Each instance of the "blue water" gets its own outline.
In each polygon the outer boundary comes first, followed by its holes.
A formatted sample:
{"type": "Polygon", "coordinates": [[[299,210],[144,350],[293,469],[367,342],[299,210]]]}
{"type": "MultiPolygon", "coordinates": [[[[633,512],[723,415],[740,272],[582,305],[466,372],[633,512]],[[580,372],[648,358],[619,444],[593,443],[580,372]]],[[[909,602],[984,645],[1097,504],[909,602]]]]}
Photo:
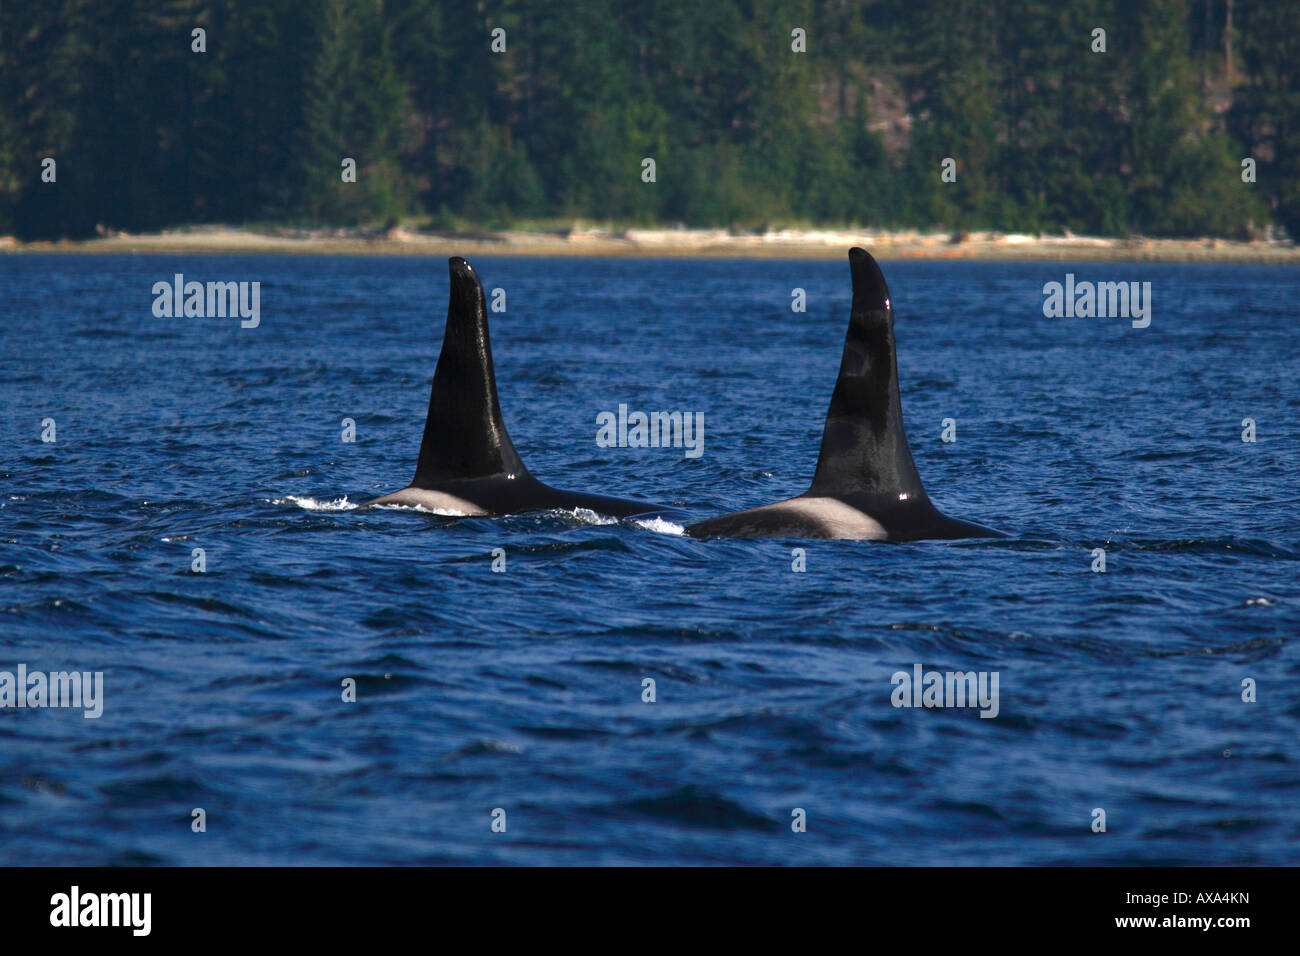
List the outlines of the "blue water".
{"type": "MultiPolygon", "coordinates": [[[[407,511],[356,512],[352,503],[404,486],[412,475],[445,311],[447,272],[442,259],[2,256],[0,273],[0,669],[104,671],[103,717],[65,709],[0,709],[0,863],[790,863],[795,864],[1300,863],[1300,390],[1300,271],[1259,267],[885,262],[895,301],[903,400],[914,456],[931,495],[945,512],[1011,532],[1011,540],[930,543],[695,541],[674,530],[569,513],[458,520],[407,511]],[[1042,286],[1070,271],[1082,279],[1151,281],[1153,321],[1044,318],[1042,286]],[[261,282],[261,325],[220,318],[155,319],[151,286],[181,271],[188,279],[261,282]],[[998,672],[1000,710],[893,708],[892,673],[924,669],[998,672]],[[806,547],[806,572],[792,572],[792,547],[806,547]],[[942,419],[956,419],[957,442],[940,441],[942,419]],[[1257,421],[1258,442],[1241,441],[1243,418],[1257,421]],[[206,810],[207,832],[191,832],[192,809],[206,810]],[[1096,547],[1107,549],[1107,573],[1091,571],[1096,547]],[[44,418],[56,420],[56,443],[40,441],[44,418]],[[356,420],[356,442],[341,441],[342,419],[356,420]],[[193,548],[205,550],[206,572],[191,571],[193,548]],[[344,678],[356,680],[357,702],[342,701],[344,678]],[[807,832],[792,831],[793,809],[806,811],[807,832]],[[656,702],[642,702],[643,678],[655,680],[656,702]],[[506,832],[492,832],[493,809],[506,811],[506,832]]],[[[700,518],[800,494],[810,481],[849,313],[848,262],[478,259],[485,286],[508,291],[491,329],[502,405],[515,445],[535,475],[555,486],[658,501],[700,518]],[[596,414],[618,408],[704,412],[705,451],[596,447],[596,414]],[[790,311],[792,288],[807,289],[807,314],[790,311]]]]}

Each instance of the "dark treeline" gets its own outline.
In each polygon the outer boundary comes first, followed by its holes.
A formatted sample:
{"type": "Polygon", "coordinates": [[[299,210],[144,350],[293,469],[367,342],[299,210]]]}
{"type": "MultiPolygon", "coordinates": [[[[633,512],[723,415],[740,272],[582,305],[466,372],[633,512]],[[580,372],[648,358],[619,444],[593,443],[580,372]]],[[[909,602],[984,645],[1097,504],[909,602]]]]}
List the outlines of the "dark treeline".
{"type": "Polygon", "coordinates": [[[138,231],[201,222],[378,225],[405,219],[449,228],[564,219],[746,227],[817,224],[1151,235],[1245,235],[1272,225],[1300,227],[1300,3],[1265,0],[652,0],[449,2],[433,0],[4,0],[0,8],[0,231],[27,237],[91,234],[97,226],[138,231]],[[340,179],[344,156],[357,160],[357,182],[340,179]],[[940,181],[944,157],[956,160],[956,183],[940,181]],[[641,181],[644,157],[656,159],[656,183],[641,181]],[[1257,162],[1257,183],[1241,181],[1246,156],[1257,162]],[[806,53],[792,51],[794,28],[806,30],[806,53]],[[55,159],[55,183],[42,182],[42,160],[55,159]],[[1094,28],[1105,29],[1106,52],[1092,52],[1094,28]],[[505,30],[505,52],[490,50],[495,28],[505,30]],[[204,29],[206,52],[193,52],[193,29],[204,29]]]}

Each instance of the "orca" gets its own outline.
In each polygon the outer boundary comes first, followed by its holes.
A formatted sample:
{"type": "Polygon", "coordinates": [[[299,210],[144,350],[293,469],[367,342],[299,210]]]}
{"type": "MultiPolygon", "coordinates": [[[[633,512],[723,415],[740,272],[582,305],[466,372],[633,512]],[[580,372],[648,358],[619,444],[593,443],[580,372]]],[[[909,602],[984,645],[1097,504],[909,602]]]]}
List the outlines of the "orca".
{"type": "Polygon", "coordinates": [[[399,505],[458,515],[497,516],[533,511],[581,508],[616,518],[674,512],[650,503],[554,489],[534,478],[522,462],[509,437],[500,410],[491,351],[484,292],[477,273],[464,258],[449,258],[450,286],[449,304],[443,343],[433,377],[427,415],[415,475],[408,488],[365,502],[364,507],[399,505]]]}
{"type": "Polygon", "coordinates": [[[1007,537],[999,532],[943,515],[930,501],[914,465],[904,429],[896,364],[892,298],[878,263],[864,250],[856,247],[849,251],[853,288],[851,315],[841,363],[825,425],[816,472],[809,490],[795,498],[690,524],[684,529],[691,537],[866,539],[896,541],[990,537],[1007,537]]]}

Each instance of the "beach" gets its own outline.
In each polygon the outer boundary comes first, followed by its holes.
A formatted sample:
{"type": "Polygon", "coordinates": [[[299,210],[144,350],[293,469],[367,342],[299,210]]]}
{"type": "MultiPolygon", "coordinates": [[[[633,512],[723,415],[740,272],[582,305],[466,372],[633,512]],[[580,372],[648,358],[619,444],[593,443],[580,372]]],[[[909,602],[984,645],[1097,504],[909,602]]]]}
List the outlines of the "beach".
{"type": "Polygon", "coordinates": [[[608,229],[578,226],[563,229],[438,232],[404,230],[252,228],[202,225],[139,235],[113,231],[91,239],[27,242],[0,236],[0,253],[153,254],[217,254],[434,256],[463,255],[613,257],[703,257],[733,259],[788,258],[839,259],[850,246],[863,246],[883,260],[1062,261],[1101,261],[1300,264],[1300,249],[1292,242],[1191,239],[1116,238],[980,232],[962,233],[860,230],[778,230],[758,232],[677,228],[657,229],[608,229]]]}

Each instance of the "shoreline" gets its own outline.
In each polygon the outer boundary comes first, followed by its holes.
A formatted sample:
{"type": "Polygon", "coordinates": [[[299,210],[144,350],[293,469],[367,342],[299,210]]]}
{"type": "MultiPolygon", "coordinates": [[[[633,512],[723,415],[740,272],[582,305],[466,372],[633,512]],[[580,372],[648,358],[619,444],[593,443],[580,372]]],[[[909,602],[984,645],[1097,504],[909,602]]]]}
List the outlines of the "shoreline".
{"type": "Polygon", "coordinates": [[[1212,239],[1164,239],[1045,236],[976,232],[957,238],[947,233],[823,230],[786,230],[756,234],[734,234],[724,230],[668,229],[559,229],[547,231],[505,230],[490,232],[411,232],[399,227],[386,230],[256,230],[216,225],[138,235],[117,233],[86,240],[20,242],[11,237],[0,237],[0,254],[313,255],[610,257],[756,259],[840,259],[851,245],[864,246],[881,260],[1066,261],[1300,264],[1300,247],[1290,243],[1212,239]]]}

